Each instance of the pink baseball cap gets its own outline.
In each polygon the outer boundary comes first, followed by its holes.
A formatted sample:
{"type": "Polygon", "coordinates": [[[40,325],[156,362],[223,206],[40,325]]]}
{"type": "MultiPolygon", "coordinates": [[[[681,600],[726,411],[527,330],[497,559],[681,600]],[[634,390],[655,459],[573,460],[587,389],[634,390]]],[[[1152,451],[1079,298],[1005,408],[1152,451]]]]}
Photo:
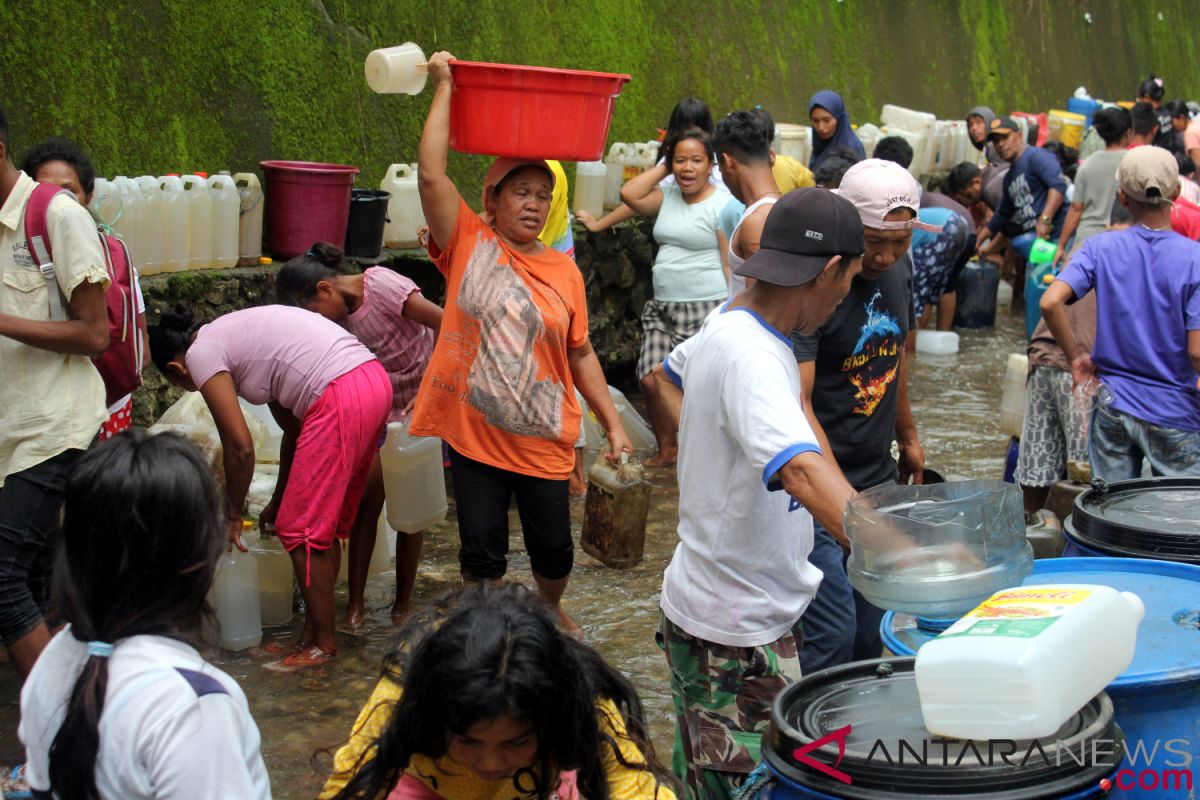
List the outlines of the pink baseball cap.
{"type": "Polygon", "coordinates": [[[845,173],[838,189],[832,190],[855,205],[864,227],[880,230],[907,230],[918,229],[934,233],[943,232],[941,227],[919,221],[915,216],[920,208],[921,189],[914,177],[904,168],[892,161],[870,158],[853,165],[845,173]],[[887,220],[883,219],[891,212],[903,208],[912,210],[915,217],[911,220],[887,220]]]}
{"type": "Polygon", "coordinates": [[[491,165],[486,175],[482,190],[482,202],[485,209],[488,197],[489,190],[501,182],[513,171],[528,166],[538,167],[545,171],[549,177],[552,189],[555,182],[555,177],[553,172],[544,160],[528,159],[509,157],[498,157],[491,165]]]}

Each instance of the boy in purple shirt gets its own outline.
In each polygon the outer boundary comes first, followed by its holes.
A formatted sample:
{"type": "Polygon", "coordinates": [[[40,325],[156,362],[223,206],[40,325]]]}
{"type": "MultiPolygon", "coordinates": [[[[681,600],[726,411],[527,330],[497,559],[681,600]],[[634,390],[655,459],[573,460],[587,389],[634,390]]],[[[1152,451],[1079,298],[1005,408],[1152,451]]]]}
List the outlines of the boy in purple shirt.
{"type": "Polygon", "coordinates": [[[1119,201],[1133,215],[1133,227],[1092,236],[1077,252],[1040,301],[1042,314],[1071,364],[1075,385],[1102,380],[1107,390],[1093,415],[1089,433],[1093,474],[1108,481],[1140,477],[1145,458],[1156,476],[1200,476],[1200,245],[1171,231],[1171,202],[1179,192],[1178,165],[1173,155],[1161,148],[1145,146],[1127,152],[1118,169],[1119,201]],[[1096,290],[1098,330],[1092,355],[1081,350],[1068,325],[1064,305],[1096,290]]]}

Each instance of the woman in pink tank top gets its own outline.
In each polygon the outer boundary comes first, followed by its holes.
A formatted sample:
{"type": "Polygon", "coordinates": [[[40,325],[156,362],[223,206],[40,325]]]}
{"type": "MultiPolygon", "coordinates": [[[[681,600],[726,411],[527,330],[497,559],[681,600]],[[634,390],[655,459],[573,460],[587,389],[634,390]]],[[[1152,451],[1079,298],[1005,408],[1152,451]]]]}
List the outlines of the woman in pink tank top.
{"type": "Polygon", "coordinates": [[[339,326],[300,309],[274,305],[236,311],[201,326],[184,306],[163,314],[160,323],[149,330],[152,360],[168,381],[189,391],[199,391],[211,412],[222,443],[230,545],[246,550],[240,539],[245,500],[255,465],[254,446],[238,398],[269,406],[283,431],[278,481],[272,498],[259,517],[263,526],[274,523],[283,547],[288,551],[306,603],[305,626],[298,641],[288,648],[279,668],[289,670],[323,663],[335,656],[334,585],[340,564],[340,548],[334,540],[347,538],[358,509],[375,449],[392,404],[392,390],[386,371],[368,349],[339,326]]]}
{"type": "MultiPolygon", "coordinates": [[[[343,250],[325,242],[317,242],[305,255],[289,260],[276,277],[276,291],[280,302],[308,309],[348,329],[379,358],[391,382],[394,397],[387,422],[399,422],[408,417],[430,358],[443,310],[425,298],[412,280],[384,267],[371,267],[359,275],[340,274],[343,250]]],[[[365,583],[377,532],[376,524],[385,501],[379,452],[373,457],[367,483],[349,543],[347,628],[356,632],[363,627],[365,583]]],[[[399,533],[396,542],[396,596],[391,612],[393,622],[399,624],[409,612],[416,573],[422,551],[424,534],[399,533]]]]}

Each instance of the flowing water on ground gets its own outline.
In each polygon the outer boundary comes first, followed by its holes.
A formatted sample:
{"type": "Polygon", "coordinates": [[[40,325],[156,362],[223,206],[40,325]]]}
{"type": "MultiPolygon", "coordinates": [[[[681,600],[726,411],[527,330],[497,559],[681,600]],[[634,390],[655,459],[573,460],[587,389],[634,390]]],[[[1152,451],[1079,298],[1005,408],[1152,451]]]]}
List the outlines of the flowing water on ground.
{"type": "MultiPolygon", "coordinates": [[[[340,656],[331,666],[288,675],[263,670],[266,655],[209,652],[207,656],[238,680],[245,691],[262,735],[263,751],[276,798],[312,798],[323,781],[310,763],[315,751],[344,741],[360,706],[371,692],[391,631],[388,612],[394,593],[392,572],[373,577],[368,585],[369,627],[365,637],[342,636],[340,656]]],[[[652,467],[646,471],[654,487],[647,531],[645,561],[633,569],[617,571],[606,568],[579,550],[565,605],[592,644],[635,683],[649,711],[653,740],[664,763],[669,763],[673,724],[665,660],[654,643],[660,578],[674,548],[678,495],[673,472],[652,467]]],[[[1000,392],[1008,353],[1023,351],[1023,319],[1001,310],[995,331],[961,332],[960,353],[949,356],[915,356],[910,363],[910,397],[929,464],[948,478],[993,478],[1001,475],[1008,440],[998,430],[1000,392]]],[[[457,540],[453,511],[448,521],[428,535],[415,600],[420,603],[452,587],[457,579],[457,540]]],[[[0,668],[0,763],[20,763],[17,735],[19,684],[11,670],[0,668]]],[[[527,581],[530,569],[519,536],[513,536],[509,575],[527,581]]],[[[574,500],[572,514],[577,538],[582,521],[583,502],[574,500]]],[[[282,638],[293,631],[269,631],[267,638],[282,638]]],[[[520,531],[515,511],[511,518],[512,531],[520,531]]],[[[344,590],[339,593],[339,608],[345,601],[344,590]]]]}

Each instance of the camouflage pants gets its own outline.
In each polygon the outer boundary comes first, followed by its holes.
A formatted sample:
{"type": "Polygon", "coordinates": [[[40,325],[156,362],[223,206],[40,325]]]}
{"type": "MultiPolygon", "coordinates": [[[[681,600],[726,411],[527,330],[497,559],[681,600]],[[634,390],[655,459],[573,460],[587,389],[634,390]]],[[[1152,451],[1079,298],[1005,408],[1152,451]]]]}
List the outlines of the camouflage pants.
{"type": "Polygon", "coordinates": [[[783,688],[800,677],[799,642],[791,632],[771,643],[755,647],[734,647],[701,640],[683,631],[663,615],[657,636],[658,644],[664,650],[671,673],[671,686],[677,725],[672,762],[673,770],[685,787],[687,800],[729,800],[760,759],[762,733],[766,730],[774,697],[783,688]]]}

